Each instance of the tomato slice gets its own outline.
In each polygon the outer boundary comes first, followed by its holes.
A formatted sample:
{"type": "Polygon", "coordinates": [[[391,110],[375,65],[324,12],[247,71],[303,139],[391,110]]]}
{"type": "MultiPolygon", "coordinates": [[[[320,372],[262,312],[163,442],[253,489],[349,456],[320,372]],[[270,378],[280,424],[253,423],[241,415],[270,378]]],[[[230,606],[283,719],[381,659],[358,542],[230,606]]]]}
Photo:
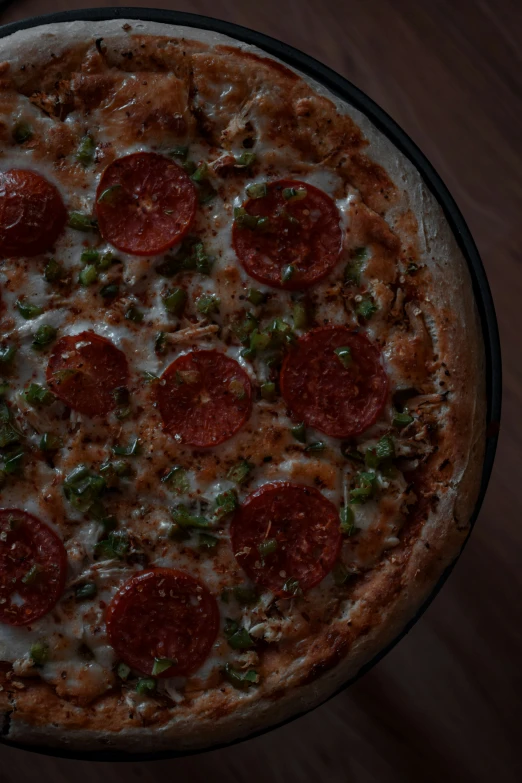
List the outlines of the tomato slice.
{"type": "Polygon", "coordinates": [[[20,169],[12,169],[0,173],[0,255],[6,257],[34,256],[49,250],[54,244],[64,227],[67,215],[61,196],[57,188],[42,176],[33,171],[20,169]]]}
{"type": "Polygon", "coordinates": [[[152,674],[155,659],[168,659],[176,663],[158,675],[159,677],[188,676],[197,670],[207,657],[215,640],[219,626],[219,612],[215,598],[205,586],[188,574],[167,568],[154,568],[142,572],[128,580],[119,590],[109,606],[106,620],[109,639],[119,658],[132,668],[144,674],[152,674]]]}
{"type": "Polygon", "coordinates": [[[240,430],[250,415],[252,403],[252,389],[248,375],[235,360],[216,350],[199,350],[178,357],[164,372],[158,385],[157,399],[159,410],[164,422],[166,430],[182,443],[203,448],[215,446],[227,440],[240,430]]]}
{"type": "Polygon", "coordinates": [[[237,511],[231,523],[231,537],[234,554],[238,562],[251,579],[281,596],[307,590],[318,584],[331,570],[339,555],[341,540],[339,513],[335,506],[313,487],[281,482],[265,485],[250,495],[237,511]],[[267,543],[274,550],[264,553],[263,548],[267,543]]]}
{"type": "Polygon", "coordinates": [[[196,212],[197,196],[195,185],[181,167],[171,160],[155,153],[140,152],[117,159],[105,169],[96,193],[96,213],[100,231],[104,239],[121,251],[140,256],[150,256],[160,254],[179,242],[188,231],[196,212]]]}
{"type": "Polygon", "coordinates": [[[20,509],[0,509],[0,622],[13,626],[23,626],[35,621],[49,612],[56,604],[64,591],[67,567],[67,558],[64,546],[60,538],[51,528],[36,517],[20,509]]]}
{"type": "Polygon", "coordinates": [[[386,402],[388,390],[388,378],[382,365],[380,351],[364,334],[355,332],[343,326],[320,327],[301,337],[287,355],[283,363],[280,380],[282,395],[295,420],[302,421],[328,435],[338,438],[349,438],[360,434],[375,422],[386,402]],[[351,363],[346,368],[334,350],[345,347],[351,350],[351,363]]]}
{"type": "Polygon", "coordinates": [[[263,198],[249,199],[243,206],[249,215],[268,219],[267,227],[262,229],[242,227],[235,220],[232,233],[234,249],[239,260],[250,276],[269,286],[291,290],[303,289],[316,283],[334,268],[340,256],[342,244],[342,236],[339,213],[333,200],[326,193],[307,183],[291,180],[281,180],[267,185],[267,193],[263,198]],[[306,191],[306,196],[298,200],[286,199],[283,193],[292,188],[298,192],[306,191]],[[287,267],[292,269],[285,274],[287,267]]]}
{"type": "Polygon", "coordinates": [[[125,354],[107,339],[89,331],[85,331],[73,336],[65,336],[55,344],[48,363],[47,372],[47,381],[50,388],[63,402],[71,408],[90,417],[107,415],[117,404],[114,394],[115,389],[126,386],[128,379],[128,366],[125,354]]]}

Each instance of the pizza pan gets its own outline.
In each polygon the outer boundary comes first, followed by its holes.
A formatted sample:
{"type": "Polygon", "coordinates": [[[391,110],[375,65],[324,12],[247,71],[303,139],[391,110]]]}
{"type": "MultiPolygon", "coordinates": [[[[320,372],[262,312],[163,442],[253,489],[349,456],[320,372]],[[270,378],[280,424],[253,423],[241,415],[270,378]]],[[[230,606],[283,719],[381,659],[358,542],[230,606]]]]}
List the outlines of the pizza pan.
{"type": "MultiPolygon", "coordinates": [[[[313,58],[278,40],[244,27],[208,17],[187,13],[131,7],[115,7],[68,11],[30,18],[0,27],[0,37],[5,37],[17,31],[41,25],[75,21],[104,21],[114,19],[130,19],[186,26],[220,33],[242,42],[253,45],[278,58],[320,83],[340,98],[362,112],[414,165],[441,206],[468,265],[481,324],[486,359],[487,423],[485,454],[479,496],[471,520],[473,526],[483,501],[492,469],[497,443],[500,420],[502,384],[501,375],[501,355],[497,323],[493,300],[481,258],[470,232],[458,207],[439,175],[416,145],[391,117],[363,92],[346,79],[313,58]]],[[[216,749],[224,745],[213,745],[199,750],[183,752],[162,752],[142,754],[110,751],[80,752],[19,744],[9,746],[53,756],[88,761],[130,761],[157,760],[190,755],[216,749]]],[[[446,570],[428,599],[396,639],[362,668],[359,673],[328,698],[335,696],[372,668],[404,637],[421,616],[439,591],[453,568],[457,558],[446,570]]],[[[283,724],[277,723],[226,745],[231,745],[269,731],[283,724]]],[[[283,723],[289,722],[305,713],[299,713],[283,723]]]]}

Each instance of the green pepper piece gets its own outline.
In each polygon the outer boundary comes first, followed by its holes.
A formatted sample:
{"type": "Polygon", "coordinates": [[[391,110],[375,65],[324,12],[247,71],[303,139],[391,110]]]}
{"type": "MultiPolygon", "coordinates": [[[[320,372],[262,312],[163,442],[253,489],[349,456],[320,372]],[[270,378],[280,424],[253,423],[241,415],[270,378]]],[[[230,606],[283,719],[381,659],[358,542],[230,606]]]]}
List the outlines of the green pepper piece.
{"type": "Polygon", "coordinates": [[[84,135],[80,141],[76,156],[77,160],[86,166],[93,162],[96,148],[93,138],[89,135],[84,135]]]}
{"type": "Polygon", "coordinates": [[[241,460],[229,469],[227,475],[227,479],[236,483],[240,484],[244,483],[253,469],[254,465],[245,460],[241,460]]]}
{"type": "Polygon", "coordinates": [[[38,641],[31,645],[30,649],[29,654],[35,666],[39,667],[44,665],[48,661],[50,657],[50,652],[48,643],[44,641],[38,641]]]}
{"type": "Polygon", "coordinates": [[[13,129],[12,133],[14,141],[18,144],[22,144],[29,140],[33,137],[34,133],[32,127],[26,121],[21,121],[16,123],[13,129]]]}
{"type": "Polygon", "coordinates": [[[34,338],[31,345],[37,350],[46,347],[56,339],[57,333],[57,329],[50,325],[44,324],[39,327],[34,335],[34,338]]]}
{"type": "Polygon", "coordinates": [[[44,311],[43,307],[33,304],[27,301],[22,299],[23,300],[17,300],[16,306],[21,316],[26,320],[31,320],[41,315],[44,311]]]}
{"type": "Polygon", "coordinates": [[[93,582],[86,582],[75,587],[75,597],[77,601],[89,600],[97,595],[97,585],[93,582]]]}
{"type": "Polygon", "coordinates": [[[168,313],[176,316],[180,316],[185,308],[187,300],[187,292],[182,288],[176,287],[163,297],[162,299],[164,306],[168,313]]]}
{"type": "Polygon", "coordinates": [[[69,214],[68,226],[72,229],[83,232],[98,232],[98,225],[96,219],[91,216],[75,211],[74,211],[69,214]]]}

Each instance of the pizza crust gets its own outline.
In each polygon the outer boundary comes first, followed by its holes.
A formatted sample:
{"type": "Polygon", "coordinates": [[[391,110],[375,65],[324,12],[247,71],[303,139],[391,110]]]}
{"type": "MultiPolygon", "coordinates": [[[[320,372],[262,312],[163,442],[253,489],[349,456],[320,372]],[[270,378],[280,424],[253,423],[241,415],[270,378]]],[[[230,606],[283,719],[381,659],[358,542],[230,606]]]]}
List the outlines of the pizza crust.
{"type": "MultiPolygon", "coordinates": [[[[363,153],[385,171],[397,190],[386,205],[385,218],[392,227],[409,212],[418,226],[419,257],[430,275],[429,298],[424,314],[437,354],[442,357],[452,385],[452,403],[445,408],[444,434],[438,446],[437,461],[451,460],[452,474],[438,484],[438,502],[413,529],[411,543],[399,549],[403,550],[384,559],[357,591],[349,626],[341,616],[317,639],[306,660],[289,661],[283,671],[274,671],[259,690],[242,693],[219,690],[200,696],[193,710],[178,709],[135,726],[123,717],[126,710],[116,694],[107,696],[85,709],[59,699],[49,686],[23,681],[21,690],[13,690],[8,682],[2,695],[7,720],[6,739],[11,742],[84,750],[113,749],[140,752],[195,749],[223,743],[264,730],[323,702],[396,638],[421,608],[447,567],[456,559],[469,531],[469,523],[479,491],[485,441],[485,368],[480,325],[466,262],[439,205],[410,161],[363,115],[310,78],[296,72],[316,92],[334,103],[341,114],[348,113],[368,143],[363,153]]],[[[30,89],[35,74],[17,71],[23,63],[40,64],[62,58],[60,68],[74,67],[87,51],[83,43],[97,37],[114,38],[115,46],[136,34],[186,38],[191,51],[205,50],[206,46],[231,46],[250,56],[262,57],[266,67],[266,53],[213,32],[148,22],[115,20],[104,22],[72,22],[20,31],[0,41],[0,59],[9,61],[20,89],[30,89]],[[121,31],[127,23],[133,30],[121,31]]],[[[377,189],[372,206],[377,211],[383,204],[377,189]]],[[[372,171],[378,181],[380,167],[372,171]]],[[[283,63],[285,71],[294,71],[283,63]]]]}

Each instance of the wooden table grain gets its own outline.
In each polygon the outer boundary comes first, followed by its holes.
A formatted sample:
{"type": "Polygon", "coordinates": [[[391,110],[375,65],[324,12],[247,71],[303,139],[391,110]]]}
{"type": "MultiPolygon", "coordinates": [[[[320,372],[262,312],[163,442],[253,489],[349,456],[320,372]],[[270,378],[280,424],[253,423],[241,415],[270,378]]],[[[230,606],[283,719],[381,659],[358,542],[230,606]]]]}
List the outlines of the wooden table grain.
{"type": "MultiPolygon", "coordinates": [[[[441,781],[513,783],[522,779],[520,744],[522,681],[522,523],[519,506],[522,500],[522,320],[522,76],[522,3],[518,0],[335,0],[200,0],[173,3],[142,0],[141,5],[202,13],[249,26],[283,40],[322,60],[367,92],[411,135],[442,175],[459,204],[480,248],[495,298],[503,347],[505,393],[502,429],[496,465],[486,500],[470,541],[451,578],[424,617],[390,655],[350,689],[312,713],[272,733],[231,748],[179,760],[118,765],[52,759],[5,747],[0,749],[0,779],[6,783],[54,783],[100,781],[152,783],[169,779],[203,781],[330,783],[437,783],[441,781]]],[[[89,0],[15,0],[0,12],[0,23],[90,4],[89,0]]],[[[95,2],[91,5],[122,5],[126,3],[95,2]]]]}

